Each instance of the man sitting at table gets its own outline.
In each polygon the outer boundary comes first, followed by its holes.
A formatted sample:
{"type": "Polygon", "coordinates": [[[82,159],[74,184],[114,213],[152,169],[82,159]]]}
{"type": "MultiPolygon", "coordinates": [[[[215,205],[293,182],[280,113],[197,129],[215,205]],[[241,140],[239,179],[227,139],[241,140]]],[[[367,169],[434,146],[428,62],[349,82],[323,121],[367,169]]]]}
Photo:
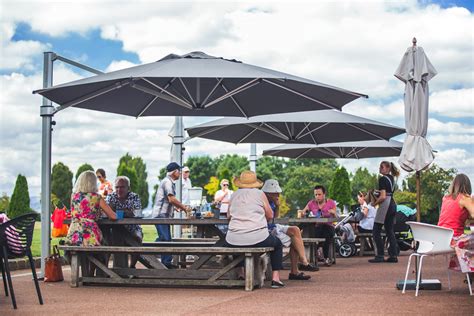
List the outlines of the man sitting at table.
{"type": "MultiPolygon", "coordinates": [[[[173,207],[187,213],[191,211],[191,208],[181,203],[176,197],[175,181],[179,180],[181,173],[181,166],[175,162],[171,162],[166,166],[167,175],[161,182],[158,189],[152,214],[153,218],[173,218],[173,207]]],[[[161,224],[155,225],[158,236],[156,241],[171,241],[170,225],[161,224]]],[[[161,255],[161,261],[168,269],[178,268],[170,262],[173,260],[171,255],[161,255]]]]}
{"type": "MultiPolygon", "coordinates": [[[[326,190],[324,186],[320,185],[316,185],[314,188],[314,194],[315,198],[309,201],[305,207],[302,211],[304,215],[309,211],[312,217],[321,218],[327,218],[336,217],[336,203],[330,199],[326,199],[326,190]]],[[[332,259],[329,256],[329,250],[334,238],[335,232],[334,223],[318,223],[315,227],[314,236],[317,238],[325,238],[325,241],[323,245],[323,252],[325,260],[325,265],[329,267],[332,263],[332,259]]]]}
{"type": "MultiPolygon", "coordinates": [[[[124,212],[124,217],[130,218],[135,217],[135,212],[141,213],[141,202],[138,194],[130,191],[130,181],[128,177],[124,176],[118,176],[115,180],[114,187],[115,185],[115,192],[108,194],[106,198],[106,202],[114,211],[121,210],[124,212]]],[[[143,233],[142,229],[140,225],[133,224],[131,225],[125,225],[125,228],[129,231],[133,238],[141,244],[143,237],[143,233]]],[[[131,266],[133,268],[138,260],[138,256],[132,255],[131,266]]]]}

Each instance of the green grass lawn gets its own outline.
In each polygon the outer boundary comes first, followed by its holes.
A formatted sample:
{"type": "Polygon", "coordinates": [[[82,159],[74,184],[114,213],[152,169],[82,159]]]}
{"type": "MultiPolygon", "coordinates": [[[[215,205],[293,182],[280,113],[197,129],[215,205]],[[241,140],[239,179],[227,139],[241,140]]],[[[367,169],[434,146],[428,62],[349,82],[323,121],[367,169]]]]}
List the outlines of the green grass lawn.
{"type": "MultiPolygon", "coordinates": [[[[42,255],[41,254],[41,224],[42,223],[38,222],[35,224],[35,228],[33,236],[32,247],[32,253],[34,257],[42,255]]],[[[143,225],[142,227],[144,235],[144,241],[146,242],[150,242],[155,241],[155,240],[157,236],[155,227],[152,225],[143,225]]],[[[52,238],[51,245],[57,245],[62,238],[52,238]]]]}

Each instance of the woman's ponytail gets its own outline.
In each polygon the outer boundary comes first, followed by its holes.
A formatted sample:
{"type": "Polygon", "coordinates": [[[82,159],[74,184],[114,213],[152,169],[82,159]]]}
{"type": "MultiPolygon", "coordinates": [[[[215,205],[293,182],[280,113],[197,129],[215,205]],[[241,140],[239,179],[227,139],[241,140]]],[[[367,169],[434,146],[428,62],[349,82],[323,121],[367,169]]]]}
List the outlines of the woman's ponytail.
{"type": "Polygon", "coordinates": [[[390,171],[391,173],[394,177],[398,177],[400,175],[400,171],[399,170],[392,161],[391,163],[390,161],[390,171]]]}

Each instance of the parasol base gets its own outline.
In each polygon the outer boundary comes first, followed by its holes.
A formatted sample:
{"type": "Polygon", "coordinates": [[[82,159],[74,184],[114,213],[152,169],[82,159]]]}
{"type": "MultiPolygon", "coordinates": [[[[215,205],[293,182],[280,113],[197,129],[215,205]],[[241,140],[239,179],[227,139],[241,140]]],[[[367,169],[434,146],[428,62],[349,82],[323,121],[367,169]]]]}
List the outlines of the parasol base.
{"type": "MultiPolygon", "coordinates": [[[[442,286],[440,281],[436,279],[422,279],[420,282],[419,289],[422,290],[441,290],[442,286]]],[[[416,280],[407,280],[406,289],[407,290],[416,290],[416,280]]],[[[403,290],[404,280],[399,280],[396,284],[396,288],[399,290],[403,290]]]]}

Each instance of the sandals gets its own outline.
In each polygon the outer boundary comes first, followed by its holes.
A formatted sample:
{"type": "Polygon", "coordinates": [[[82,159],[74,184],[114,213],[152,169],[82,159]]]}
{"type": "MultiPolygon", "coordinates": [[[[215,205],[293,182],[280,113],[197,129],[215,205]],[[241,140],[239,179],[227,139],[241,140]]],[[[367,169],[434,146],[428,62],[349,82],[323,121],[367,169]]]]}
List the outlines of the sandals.
{"type": "Polygon", "coordinates": [[[302,272],[301,272],[297,274],[289,273],[289,280],[308,280],[312,277],[310,275],[306,275],[302,272]]]}

